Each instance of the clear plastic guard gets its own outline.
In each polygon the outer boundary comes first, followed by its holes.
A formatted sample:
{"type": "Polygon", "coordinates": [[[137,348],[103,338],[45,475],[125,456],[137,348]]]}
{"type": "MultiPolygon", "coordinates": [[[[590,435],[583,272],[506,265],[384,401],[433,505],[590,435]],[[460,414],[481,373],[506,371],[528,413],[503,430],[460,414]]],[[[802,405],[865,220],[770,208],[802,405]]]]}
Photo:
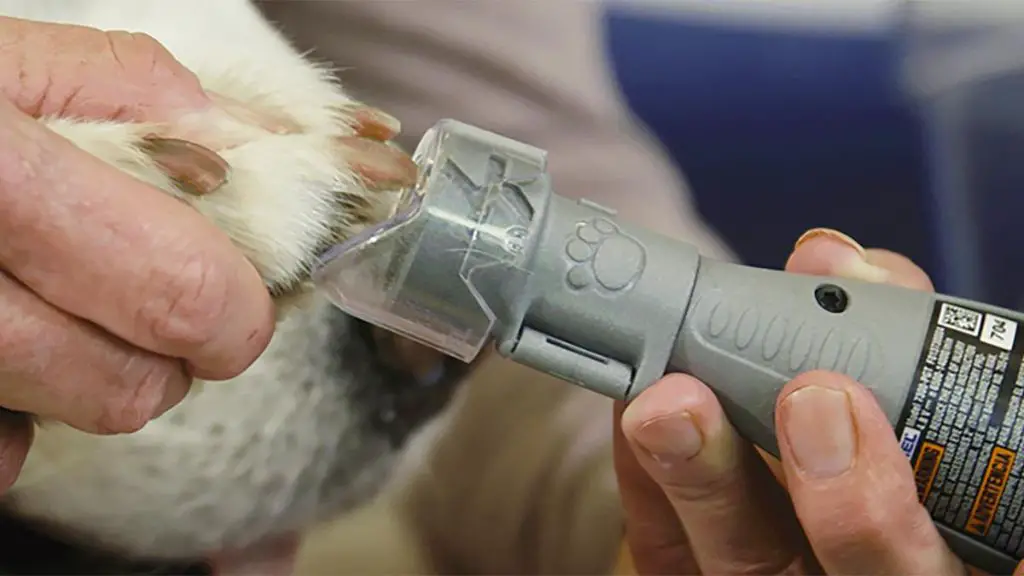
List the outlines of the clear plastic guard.
{"type": "Polygon", "coordinates": [[[545,177],[542,151],[455,121],[443,119],[426,133],[412,157],[421,170],[417,186],[404,191],[391,217],[325,252],[312,276],[318,287],[338,308],[353,316],[416,341],[467,362],[475,358],[491,336],[497,322],[509,312],[507,308],[525,288],[529,274],[525,266],[535,234],[534,206],[521,187],[545,177]],[[524,165],[537,168],[523,175],[524,165]]]}

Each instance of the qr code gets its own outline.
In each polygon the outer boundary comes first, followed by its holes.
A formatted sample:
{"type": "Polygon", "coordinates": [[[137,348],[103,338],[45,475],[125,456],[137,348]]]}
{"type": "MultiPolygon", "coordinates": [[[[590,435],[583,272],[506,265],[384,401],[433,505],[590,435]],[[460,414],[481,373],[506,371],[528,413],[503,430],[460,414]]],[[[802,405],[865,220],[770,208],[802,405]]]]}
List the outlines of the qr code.
{"type": "Polygon", "coordinates": [[[961,332],[976,337],[979,335],[982,326],[983,314],[975,311],[951,304],[943,303],[940,309],[938,324],[943,327],[961,332]]]}

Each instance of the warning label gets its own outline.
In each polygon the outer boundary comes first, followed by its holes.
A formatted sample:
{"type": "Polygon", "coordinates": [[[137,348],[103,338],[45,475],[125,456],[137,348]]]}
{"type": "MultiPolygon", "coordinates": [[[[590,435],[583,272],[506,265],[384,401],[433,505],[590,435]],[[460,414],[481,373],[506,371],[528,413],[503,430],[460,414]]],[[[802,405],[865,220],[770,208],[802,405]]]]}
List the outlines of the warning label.
{"type": "Polygon", "coordinates": [[[1024,413],[1021,406],[1024,389],[1020,367],[1024,338],[1017,338],[1018,325],[1013,319],[937,299],[914,384],[897,426],[901,447],[912,463],[919,498],[936,521],[1017,558],[1024,557],[1024,489],[1021,451],[1024,447],[1024,413]]]}
{"type": "Polygon", "coordinates": [[[987,464],[981,491],[976,497],[968,518],[967,531],[978,536],[983,536],[987,534],[995,517],[996,511],[1007,483],[1015,456],[1013,452],[998,446],[993,449],[987,464]]]}
{"type": "Polygon", "coordinates": [[[931,490],[936,476],[938,472],[938,467],[944,454],[944,448],[936,444],[929,442],[925,442],[922,446],[916,462],[914,466],[915,480],[919,497],[922,502],[926,500],[931,490]]]}

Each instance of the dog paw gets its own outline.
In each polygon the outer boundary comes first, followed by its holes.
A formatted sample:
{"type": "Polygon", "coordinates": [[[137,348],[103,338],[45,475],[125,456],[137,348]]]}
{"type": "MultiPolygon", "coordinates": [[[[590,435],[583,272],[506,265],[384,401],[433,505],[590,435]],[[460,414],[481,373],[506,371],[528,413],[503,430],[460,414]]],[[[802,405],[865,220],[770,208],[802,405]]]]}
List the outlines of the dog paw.
{"type": "Polygon", "coordinates": [[[617,292],[627,289],[639,278],[644,268],[646,255],[643,246],[635,239],[623,233],[614,222],[601,217],[578,225],[575,236],[565,244],[565,255],[571,263],[565,279],[566,283],[573,289],[582,290],[594,288],[609,292],[617,292]]]}
{"type": "Polygon", "coordinates": [[[294,293],[305,286],[319,254],[368,224],[386,217],[399,191],[415,183],[417,169],[410,157],[389,142],[400,130],[396,120],[377,110],[348,103],[330,106],[323,126],[301,126],[283,113],[219,96],[213,111],[190,115],[173,124],[161,125],[86,122],[64,119],[48,119],[43,122],[84,150],[188,203],[226,233],[260,273],[272,294],[278,297],[294,293]]]}

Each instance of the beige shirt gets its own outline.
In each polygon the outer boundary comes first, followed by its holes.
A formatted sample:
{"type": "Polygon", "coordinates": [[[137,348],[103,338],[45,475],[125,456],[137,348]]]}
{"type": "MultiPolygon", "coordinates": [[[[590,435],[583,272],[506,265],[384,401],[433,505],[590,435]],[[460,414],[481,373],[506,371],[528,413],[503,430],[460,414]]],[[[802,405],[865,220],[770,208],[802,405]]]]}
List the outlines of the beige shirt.
{"type": "Polygon", "coordinates": [[[726,249],[697,216],[684,181],[667,155],[627,110],[606,62],[600,1],[589,0],[261,0],[262,8],[302,50],[337,67],[344,86],[357,97],[398,117],[404,125],[400,142],[411,149],[426,129],[445,116],[482,127],[548,150],[551,174],[558,193],[575,197],[584,196],[618,210],[622,217],[695,242],[707,253],[726,254],[726,249]]]}
{"type": "MultiPolygon", "coordinates": [[[[424,131],[441,118],[452,117],[549,150],[550,171],[558,194],[590,199],[618,210],[623,218],[693,242],[707,255],[729,256],[727,249],[697,216],[684,181],[666,154],[626,110],[604,56],[600,2],[591,0],[263,0],[262,8],[300,48],[337,67],[344,86],[355,96],[398,117],[403,124],[402,144],[411,149],[424,131]]],[[[423,472],[393,508],[383,505],[333,525],[309,539],[302,567],[309,573],[352,574],[423,573],[414,540],[428,547],[427,561],[439,573],[595,574],[611,572],[620,548],[622,526],[611,462],[611,403],[606,399],[495,358],[478,369],[435,450],[423,461],[423,472]]]]}

